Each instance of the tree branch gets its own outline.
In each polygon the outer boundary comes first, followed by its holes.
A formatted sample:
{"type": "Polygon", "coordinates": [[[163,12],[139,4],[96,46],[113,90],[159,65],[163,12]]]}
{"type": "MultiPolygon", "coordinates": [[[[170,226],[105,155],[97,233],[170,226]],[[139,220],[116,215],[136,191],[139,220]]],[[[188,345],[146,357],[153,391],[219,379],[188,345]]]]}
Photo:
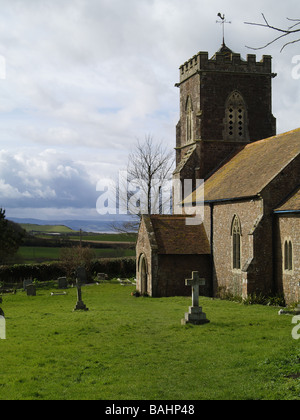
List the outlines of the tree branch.
{"type": "MultiPolygon", "coordinates": [[[[262,12],[262,16],[265,23],[261,23],[245,22],[243,23],[250,25],[263,27],[274,30],[274,31],[281,32],[282,34],[266,44],[264,46],[255,48],[253,47],[246,46],[246,47],[254,50],[258,50],[263,49],[277,41],[282,38],[286,36],[300,32],[300,28],[295,29],[296,27],[300,25],[300,19],[294,19],[288,18],[286,19],[293,22],[297,22],[292,25],[287,28],[288,29],[283,29],[269,24],[264,14],[262,12]]],[[[285,43],[281,49],[281,51],[288,45],[299,42],[300,40],[298,39],[285,43]]]]}

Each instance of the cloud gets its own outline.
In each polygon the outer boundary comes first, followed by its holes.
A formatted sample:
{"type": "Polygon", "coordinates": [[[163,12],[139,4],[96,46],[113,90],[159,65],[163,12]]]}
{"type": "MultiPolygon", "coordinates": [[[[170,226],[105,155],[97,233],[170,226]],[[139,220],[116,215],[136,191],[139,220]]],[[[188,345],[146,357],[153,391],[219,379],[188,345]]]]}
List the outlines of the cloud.
{"type": "Polygon", "coordinates": [[[57,209],[65,207],[83,208],[87,208],[95,206],[96,198],[95,185],[92,181],[83,165],[71,160],[64,155],[49,149],[35,155],[22,152],[15,154],[2,150],[0,153],[0,162],[2,162],[0,170],[0,202],[2,207],[28,207],[43,208],[47,207],[57,209]]]}
{"type": "MultiPolygon", "coordinates": [[[[265,44],[276,35],[265,28],[244,25],[245,21],[260,22],[262,11],[273,25],[287,26],[286,17],[299,17],[299,0],[288,0],[282,3],[270,0],[245,2],[238,0],[217,0],[210,2],[203,0],[90,0],[27,0],[2,0],[0,22],[0,56],[5,58],[6,80],[0,79],[0,146],[3,150],[0,154],[0,200],[14,208],[50,208],[79,209],[81,205],[91,209],[95,206],[95,186],[100,177],[116,177],[119,168],[126,166],[128,155],[137,138],[143,139],[148,132],[171,149],[175,146],[175,127],[179,117],[179,90],[173,86],[179,79],[178,67],[200,50],[208,51],[211,57],[220,46],[222,39],[221,27],[216,22],[218,12],[225,12],[230,24],[226,25],[226,44],[244,57],[256,51],[246,49],[245,44],[255,47],[265,44]]],[[[298,53],[299,43],[279,54],[280,45],[274,44],[265,50],[257,51],[257,60],[264,54],[272,54],[274,70],[278,75],[273,84],[273,111],[278,123],[278,133],[299,126],[299,104],[300,82],[292,78],[292,57],[298,53]]]]}

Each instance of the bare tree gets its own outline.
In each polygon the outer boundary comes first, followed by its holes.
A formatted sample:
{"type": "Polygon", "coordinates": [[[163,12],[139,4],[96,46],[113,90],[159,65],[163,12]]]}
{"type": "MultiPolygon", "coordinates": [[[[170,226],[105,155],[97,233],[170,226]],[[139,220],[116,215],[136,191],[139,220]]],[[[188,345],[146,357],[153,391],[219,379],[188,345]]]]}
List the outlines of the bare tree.
{"type": "MultiPolygon", "coordinates": [[[[280,33],[280,35],[269,42],[263,46],[254,48],[255,47],[246,47],[255,50],[259,50],[265,48],[279,40],[289,36],[293,36],[294,34],[298,34],[300,31],[299,24],[300,26],[300,19],[295,19],[287,18],[288,22],[294,22],[289,26],[286,29],[277,27],[270,24],[269,23],[266,18],[264,14],[262,14],[263,19],[264,23],[243,22],[246,24],[263,27],[276,31],[280,33]]],[[[300,38],[296,37],[298,38],[285,43],[282,47],[280,51],[281,51],[287,46],[295,43],[300,42],[300,38]]]]}
{"type": "Polygon", "coordinates": [[[129,154],[127,169],[127,177],[124,182],[125,185],[119,186],[119,201],[121,201],[122,206],[127,208],[129,214],[133,215],[133,221],[126,222],[120,227],[113,226],[116,230],[126,232],[136,230],[139,224],[139,220],[142,214],[164,213],[164,208],[170,205],[171,200],[170,191],[172,171],[174,164],[174,158],[173,151],[170,151],[163,147],[161,143],[155,143],[152,135],[147,135],[143,143],[138,140],[136,144],[133,152],[129,154]]]}

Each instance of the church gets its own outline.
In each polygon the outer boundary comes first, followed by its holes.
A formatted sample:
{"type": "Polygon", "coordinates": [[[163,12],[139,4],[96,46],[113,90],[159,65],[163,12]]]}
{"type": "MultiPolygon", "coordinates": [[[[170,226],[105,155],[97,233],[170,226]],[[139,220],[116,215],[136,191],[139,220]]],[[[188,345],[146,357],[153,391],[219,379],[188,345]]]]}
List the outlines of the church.
{"type": "MultiPolygon", "coordinates": [[[[191,295],[190,287],[185,286],[185,279],[191,277],[192,271],[197,271],[206,282],[200,289],[200,295],[213,297],[234,296],[246,297],[253,294],[275,295],[283,294],[287,304],[299,302],[300,298],[300,128],[276,136],[276,121],[272,113],[272,79],[277,76],[272,71],[272,58],[265,54],[259,62],[252,53],[245,60],[223,43],[221,47],[210,59],[207,52],[200,52],[180,66],[180,80],[175,86],[180,90],[180,118],[176,128],[176,168],[173,175],[173,181],[193,180],[194,192],[185,196],[183,191],[181,205],[202,206],[204,218],[198,223],[187,223],[190,217],[178,212],[171,215],[142,215],[136,247],[137,290],[154,297],[191,295]],[[200,178],[204,180],[204,199],[199,200],[197,192],[197,182],[200,178]]],[[[174,209],[178,208],[178,203],[174,203],[174,209]]]]}

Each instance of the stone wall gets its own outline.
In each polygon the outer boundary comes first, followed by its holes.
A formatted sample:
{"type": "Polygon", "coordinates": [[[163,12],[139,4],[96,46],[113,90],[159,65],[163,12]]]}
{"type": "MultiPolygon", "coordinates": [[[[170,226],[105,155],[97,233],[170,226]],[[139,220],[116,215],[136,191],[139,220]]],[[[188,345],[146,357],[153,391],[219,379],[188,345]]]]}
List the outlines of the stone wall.
{"type": "Polygon", "coordinates": [[[276,217],[277,236],[276,251],[276,279],[278,291],[284,294],[287,305],[300,301],[300,214],[292,213],[290,214],[281,214],[276,217]],[[293,247],[293,270],[284,270],[284,245],[286,240],[291,240],[293,247]]]}
{"type": "Polygon", "coordinates": [[[209,296],[210,286],[209,288],[210,280],[210,255],[158,255],[159,269],[158,276],[159,288],[157,288],[155,296],[191,296],[191,287],[185,286],[185,279],[192,277],[192,271],[198,271],[200,276],[206,280],[206,286],[200,286],[199,294],[205,296],[209,296]]]}
{"type": "MultiPolygon", "coordinates": [[[[258,276],[248,278],[248,271],[253,271],[258,262],[255,258],[255,251],[254,247],[255,241],[255,237],[258,233],[257,225],[261,222],[263,211],[262,200],[246,200],[242,202],[235,201],[223,203],[215,203],[213,207],[213,244],[214,266],[214,277],[213,288],[215,296],[221,293],[229,293],[233,295],[242,295],[246,297],[250,290],[252,291],[257,287],[262,289],[266,280],[266,274],[262,277],[258,276]],[[233,269],[233,248],[231,232],[234,215],[238,216],[241,227],[241,269],[233,269]]],[[[267,273],[268,278],[271,278],[272,273],[267,273]]],[[[257,266],[255,271],[258,272],[257,266]]]]}

